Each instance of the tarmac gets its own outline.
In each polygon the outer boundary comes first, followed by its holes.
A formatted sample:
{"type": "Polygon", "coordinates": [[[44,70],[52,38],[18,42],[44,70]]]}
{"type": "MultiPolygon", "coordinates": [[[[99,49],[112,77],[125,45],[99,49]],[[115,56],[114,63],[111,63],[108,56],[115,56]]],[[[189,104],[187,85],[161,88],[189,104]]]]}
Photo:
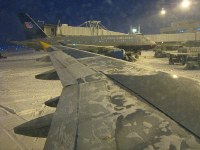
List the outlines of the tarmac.
{"type": "Polygon", "coordinates": [[[52,108],[45,106],[44,102],[61,94],[62,86],[59,80],[55,81],[51,81],[41,80],[35,79],[35,75],[39,74],[48,70],[53,69],[51,63],[35,61],[37,60],[35,59],[45,55],[44,53],[32,53],[20,54],[11,56],[6,59],[0,60],[0,123],[0,150],[24,150],[28,149],[33,150],[38,150],[43,149],[46,138],[43,138],[24,136],[14,133],[14,127],[33,119],[49,114],[55,111],[55,108],[52,108]]]}
{"type": "Polygon", "coordinates": [[[155,58],[154,56],[154,52],[152,51],[143,51],[141,56],[140,57],[135,63],[136,64],[141,65],[139,66],[144,66],[144,68],[148,68],[153,69],[156,71],[160,71],[173,74],[177,74],[176,75],[200,81],[200,70],[188,70],[186,69],[186,65],[177,64],[173,65],[169,65],[169,63],[168,58],[155,58]]]}

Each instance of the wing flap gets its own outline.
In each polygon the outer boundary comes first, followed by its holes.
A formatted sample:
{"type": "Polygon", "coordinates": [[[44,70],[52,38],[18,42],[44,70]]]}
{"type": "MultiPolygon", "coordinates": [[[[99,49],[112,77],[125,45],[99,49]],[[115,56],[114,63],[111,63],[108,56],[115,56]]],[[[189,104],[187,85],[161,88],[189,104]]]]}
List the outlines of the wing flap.
{"type": "Polygon", "coordinates": [[[66,87],[64,88],[60,97],[59,102],[57,106],[56,112],[54,114],[50,129],[44,149],[47,150],[55,150],[59,149],[60,150],[64,150],[68,149],[69,150],[74,149],[74,144],[76,135],[77,119],[78,119],[77,112],[78,92],[78,86],[76,85],[71,85],[73,86],[66,87]]]}
{"type": "Polygon", "coordinates": [[[92,82],[80,85],[80,96],[79,119],[78,136],[77,149],[102,149],[107,150],[116,149],[115,136],[115,124],[114,126],[116,119],[111,116],[112,112],[111,110],[107,109],[107,105],[110,101],[110,96],[106,86],[106,81],[99,81],[97,82],[92,82]]]}
{"type": "Polygon", "coordinates": [[[57,149],[61,150],[68,149],[68,150],[73,149],[103,149],[105,150],[116,149],[115,138],[115,126],[113,126],[114,121],[108,116],[112,113],[106,107],[106,105],[109,101],[109,93],[106,86],[106,81],[102,80],[97,81],[79,84],[69,86],[64,88],[62,93],[55,113],[53,119],[46,143],[44,149],[48,150],[52,149],[56,150],[57,149]]]}

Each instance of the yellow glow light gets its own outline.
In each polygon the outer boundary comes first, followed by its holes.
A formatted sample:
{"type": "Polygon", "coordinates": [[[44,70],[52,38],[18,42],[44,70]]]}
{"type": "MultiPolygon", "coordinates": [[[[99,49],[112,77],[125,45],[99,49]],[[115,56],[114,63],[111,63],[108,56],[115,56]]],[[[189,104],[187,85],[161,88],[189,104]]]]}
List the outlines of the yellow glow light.
{"type": "Polygon", "coordinates": [[[176,75],[172,75],[173,78],[176,79],[179,77],[176,75]]]}
{"type": "Polygon", "coordinates": [[[41,41],[39,42],[44,50],[47,50],[50,46],[50,45],[44,42],[41,41]]]}
{"type": "Polygon", "coordinates": [[[191,4],[190,0],[183,0],[181,4],[182,8],[189,8],[190,4],[191,4]]]}
{"type": "Polygon", "coordinates": [[[166,10],[163,8],[162,7],[161,14],[161,15],[165,15],[166,14],[166,10]]]}

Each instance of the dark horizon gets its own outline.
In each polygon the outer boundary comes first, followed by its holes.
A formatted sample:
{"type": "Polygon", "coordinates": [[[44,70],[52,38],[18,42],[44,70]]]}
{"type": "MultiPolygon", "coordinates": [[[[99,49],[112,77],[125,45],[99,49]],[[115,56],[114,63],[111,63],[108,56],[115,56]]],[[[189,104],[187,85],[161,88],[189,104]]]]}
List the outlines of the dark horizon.
{"type": "Polygon", "coordinates": [[[191,7],[191,10],[187,12],[180,11],[177,7],[177,4],[181,1],[179,0],[174,1],[170,0],[153,0],[149,1],[143,0],[129,0],[125,1],[115,0],[104,0],[100,1],[90,0],[85,3],[79,0],[74,1],[72,0],[59,0],[61,1],[50,0],[46,1],[46,0],[40,2],[32,0],[27,1],[23,0],[17,1],[13,0],[8,1],[0,1],[0,35],[1,33],[0,41],[21,40],[25,39],[23,29],[21,24],[16,15],[20,12],[27,12],[34,20],[38,21],[38,20],[46,22],[44,23],[56,24],[60,18],[62,24],[67,24],[71,26],[77,26],[88,20],[97,20],[101,21],[104,26],[110,30],[119,32],[128,33],[130,25],[137,26],[140,24],[142,33],[147,34],[152,34],[159,33],[159,28],[169,26],[172,21],[187,19],[194,19],[199,20],[198,12],[199,4],[191,7]],[[164,7],[168,10],[168,14],[164,17],[159,16],[159,11],[164,7]]]}

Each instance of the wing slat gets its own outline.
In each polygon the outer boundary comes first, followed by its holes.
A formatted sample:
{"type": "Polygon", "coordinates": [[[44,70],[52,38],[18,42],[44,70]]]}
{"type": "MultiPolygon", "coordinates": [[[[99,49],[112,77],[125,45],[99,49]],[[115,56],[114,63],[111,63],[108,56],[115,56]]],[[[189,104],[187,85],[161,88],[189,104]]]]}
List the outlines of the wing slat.
{"type": "Polygon", "coordinates": [[[64,87],[70,85],[75,84],[77,83],[77,79],[82,78],[83,78],[90,75],[95,74],[95,71],[92,70],[88,68],[70,56],[66,54],[61,51],[54,51],[49,54],[53,64],[57,72],[62,84],[64,87]]]}

